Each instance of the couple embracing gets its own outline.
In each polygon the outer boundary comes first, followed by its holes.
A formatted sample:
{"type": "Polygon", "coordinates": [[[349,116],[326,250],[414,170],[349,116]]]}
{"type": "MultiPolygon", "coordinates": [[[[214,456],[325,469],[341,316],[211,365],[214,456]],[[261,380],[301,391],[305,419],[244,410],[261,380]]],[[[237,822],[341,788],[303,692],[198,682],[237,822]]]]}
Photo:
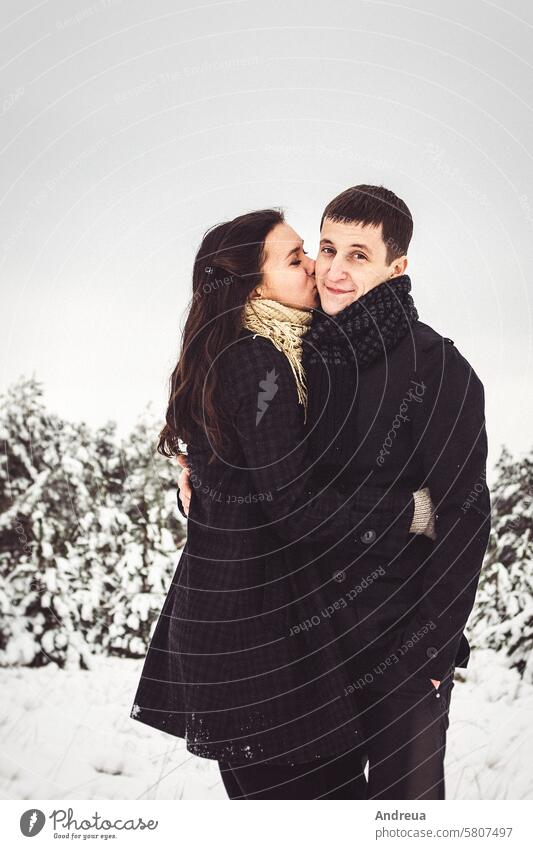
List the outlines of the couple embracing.
{"type": "Polygon", "coordinates": [[[487,451],[483,383],[452,341],[419,319],[406,269],[413,222],[406,203],[382,186],[361,185],[345,190],[326,206],[320,224],[320,245],[316,262],[305,253],[303,240],[275,208],[247,213],[207,231],[194,261],[192,296],[158,450],[183,464],[177,505],[187,520],[187,539],[149,645],[130,717],[183,739],[192,754],[217,760],[229,799],[445,799],[444,758],[455,667],[468,665],[470,647],[463,631],[473,604],[490,529],[490,498],[485,478],[487,451]]]}

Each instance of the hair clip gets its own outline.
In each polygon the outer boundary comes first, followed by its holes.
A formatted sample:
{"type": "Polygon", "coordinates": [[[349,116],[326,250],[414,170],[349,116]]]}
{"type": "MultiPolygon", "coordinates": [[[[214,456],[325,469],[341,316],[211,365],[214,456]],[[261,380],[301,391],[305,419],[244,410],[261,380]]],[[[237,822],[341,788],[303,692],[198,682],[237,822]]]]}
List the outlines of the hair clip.
{"type": "Polygon", "coordinates": [[[210,266],[206,266],[208,267],[205,267],[205,273],[208,274],[212,274],[214,269],[210,266]]]}

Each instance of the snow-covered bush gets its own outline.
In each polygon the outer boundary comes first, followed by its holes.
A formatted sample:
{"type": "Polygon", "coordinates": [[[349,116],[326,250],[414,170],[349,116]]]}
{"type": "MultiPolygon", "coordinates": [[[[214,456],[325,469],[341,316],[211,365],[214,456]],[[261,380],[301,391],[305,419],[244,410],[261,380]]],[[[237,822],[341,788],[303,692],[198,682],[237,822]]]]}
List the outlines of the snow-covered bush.
{"type": "Polygon", "coordinates": [[[491,494],[492,504],[492,527],[488,549],[478,587],[475,605],[470,618],[468,631],[472,647],[489,648],[504,653],[510,667],[516,669],[526,682],[533,683],[533,458],[531,454],[515,461],[505,447],[496,465],[497,478],[491,494]]]}
{"type": "Polygon", "coordinates": [[[94,432],[83,423],[75,425],[45,411],[42,387],[35,378],[22,379],[1,397],[0,416],[0,612],[0,665],[77,665],[87,668],[94,653],[113,653],[128,656],[143,656],[150,631],[168,588],[185,531],[176,506],[177,467],[154,451],[160,425],[145,411],[133,431],[122,443],[116,438],[116,424],[109,422],[94,432]]]}

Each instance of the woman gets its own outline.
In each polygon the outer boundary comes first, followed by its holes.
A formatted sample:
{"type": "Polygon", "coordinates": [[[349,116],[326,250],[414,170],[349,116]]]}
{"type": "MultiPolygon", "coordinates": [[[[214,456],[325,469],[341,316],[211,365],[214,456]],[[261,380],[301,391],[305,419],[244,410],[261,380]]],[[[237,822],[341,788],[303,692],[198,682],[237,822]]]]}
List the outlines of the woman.
{"type": "Polygon", "coordinates": [[[358,746],[360,729],[349,703],[341,695],[348,682],[333,643],[317,656],[306,655],[291,635],[290,575],[284,573],[289,547],[317,542],[349,547],[355,554],[369,543],[361,532],[370,509],[377,533],[374,547],[383,557],[394,555],[407,539],[415,517],[413,493],[361,486],[350,499],[331,488],[314,493],[304,430],[308,393],[301,365],[302,340],[317,302],[313,263],[303,249],[303,242],[278,210],[263,210],[244,215],[207,231],[194,262],[192,302],[184,331],[181,355],[172,376],[170,400],[158,448],[166,457],[181,454],[180,443],[186,442],[193,489],[186,542],[150,644],[131,717],[185,739],[190,753],[218,760],[229,798],[356,798],[364,798],[365,782],[358,746]]]}

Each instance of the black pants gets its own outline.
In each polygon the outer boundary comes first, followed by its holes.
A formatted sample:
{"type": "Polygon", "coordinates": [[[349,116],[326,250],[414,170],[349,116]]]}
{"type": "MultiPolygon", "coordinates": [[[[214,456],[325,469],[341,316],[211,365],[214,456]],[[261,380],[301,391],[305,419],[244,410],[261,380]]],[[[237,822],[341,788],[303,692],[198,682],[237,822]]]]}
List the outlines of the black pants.
{"type": "Polygon", "coordinates": [[[292,765],[245,764],[219,763],[224,785],[230,799],[392,799],[401,800],[430,799],[443,800],[445,796],[444,764],[451,692],[453,685],[453,667],[436,690],[429,677],[413,677],[404,683],[393,685],[385,676],[357,689],[357,702],[364,738],[361,746],[340,756],[315,763],[292,765]],[[368,761],[368,782],[363,772],[368,761]]]}
{"type": "Polygon", "coordinates": [[[449,725],[449,712],[454,671],[453,666],[436,689],[428,676],[413,676],[399,684],[379,678],[357,691],[358,714],[363,728],[364,746],[369,762],[367,799],[426,800],[445,800],[444,762],[446,747],[446,735],[449,725]]]}

